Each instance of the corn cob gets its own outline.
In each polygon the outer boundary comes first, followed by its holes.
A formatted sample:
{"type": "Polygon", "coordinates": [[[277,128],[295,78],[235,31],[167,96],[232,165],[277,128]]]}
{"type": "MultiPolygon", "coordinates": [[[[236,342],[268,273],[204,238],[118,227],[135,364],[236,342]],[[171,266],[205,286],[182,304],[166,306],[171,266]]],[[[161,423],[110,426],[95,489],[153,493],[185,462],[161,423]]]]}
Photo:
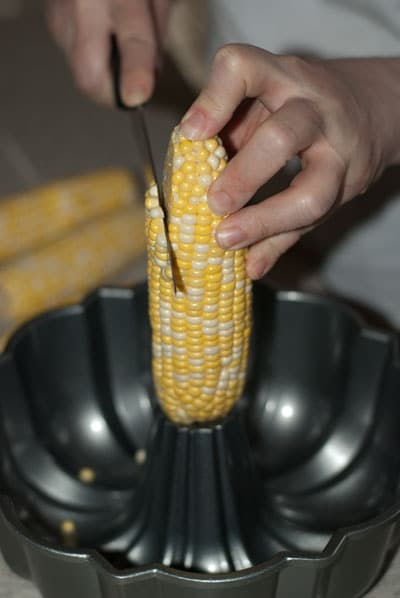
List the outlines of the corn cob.
{"type": "Polygon", "coordinates": [[[174,295],[163,223],[164,214],[160,206],[155,185],[151,185],[146,194],[146,229],[148,253],[149,309],[152,329],[153,373],[158,397],[165,412],[176,423],[185,425],[197,422],[215,421],[226,415],[240,397],[244,384],[251,325],[251,283],[246,274],[245,264],[246,250],[222,250],[215,241],[214,231],[221,219],[210,211],[207,201],[207,189],[226,165],[226,153],[218,137],[199,142],[185,140],[175,128],[170,143],[164,172],[169,234],[173,250],[173,266],[178,288],[174,295]]]}
{"type": "Polygon", "coordinates": [[[53,242],[31,254],[25,255],[0,267],[0,332],[3,336],[0,345],[4,345],[6,339],[16,326],[45,310],[57,307],[78,301],[88,292],[125,267],[127,263],[140,255],[145,250],[144,211],[142,203],[137,203],[95,220],[79,228],[60,240],[53,242]]]}
{"type": "Polygon", "coordinates": [[[0,260],[4,261],[17,255],[61,237],[77,226],[130,204],[133,198],[134,187],[129,173],[120,169],[109,169],[56,182],[32,191],[2,199],[0,203],[0,260]]]}

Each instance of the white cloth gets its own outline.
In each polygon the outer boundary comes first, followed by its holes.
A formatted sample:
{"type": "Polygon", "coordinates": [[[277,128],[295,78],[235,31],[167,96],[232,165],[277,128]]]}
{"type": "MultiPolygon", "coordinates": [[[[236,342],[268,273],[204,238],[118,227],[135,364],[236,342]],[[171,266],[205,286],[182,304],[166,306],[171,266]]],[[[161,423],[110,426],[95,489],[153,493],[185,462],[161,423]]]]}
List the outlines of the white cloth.
{"type": "MultiPolygon", "coordinates": [[[[250,43],[274,52],[310,53],[325,57],[390,56],[400,56],[400,0],[246,0],[210,0],[210,24],[209,57],[210,61],[218,47],[229,42],[250,43]]],[[[356,225],[337,244],[326,260],[321,273],[325,281],[337,292],[368,304],[382,312],[396,325],[400,325],[400,169],[396,169],[392,175],[397,180],[388,193],[379,182],[370,193],[367,202],[362,197],[355,203],[356,225]],[[363,219],[363,213],[371,203],[379,206],[373,215],[363,219]],[[388,196],[394,201],[384,202],[388,196]]],[[[335,215],[324,228],[335,227],[335,215]]]]}

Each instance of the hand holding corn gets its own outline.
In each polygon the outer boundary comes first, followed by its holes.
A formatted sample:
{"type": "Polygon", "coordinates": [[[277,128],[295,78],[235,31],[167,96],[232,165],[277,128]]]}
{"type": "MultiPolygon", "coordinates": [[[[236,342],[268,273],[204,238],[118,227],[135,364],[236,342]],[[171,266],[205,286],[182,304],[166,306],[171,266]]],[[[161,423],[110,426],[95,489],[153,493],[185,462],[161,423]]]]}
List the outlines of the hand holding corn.
{"type": "Polygon", "coordinates": [[[208,83],[183,120],[181,133],[192,140],[207,139],[224,129],[224,136],[236,154],[211,187],[208,196],[211,209],[218,215],[230,215],[218,225],[217,239],[221,247],[228,249],[250,247],[247,263],[247,272],[253,280],[262,277],[282,254],[337,207],[363,192],[377,179],[386,167],[400,163],[400,58],[321,60],[307,60],[289,56],[277,56],[256,47],[242,45],[227,45],[216,54],[208,83]],[[246,206],[253,194],[294,156],[301,158],[302,169],[287,189],[256,205],[246,206]]]}
{"type": "Polygon", "coordinates": [[[146,195],[146,231],[148,247],[148,266],[150,317],[152,329],[153,373],[158,397],[164,410],[171,419],[179,424],[214,421],[226,415],[240,397],[244,384],[251,324],[251,284],[245,272],[246,250],[224,250],[217,245],[214,235],[215,228],[222,219],[210,211],[207,201],[207,192],[212,181],[216,180],[226,166],[226,153],[219,139],[213,138],[200,142],[192,142],[184,138],[177,128],[173,133],[168,152],[165,171],[166,206],[168,211],[169,233],[173,251],[173,265],[169,262],[164,225],[164,215],[160,206],[156,187],[153,182],[146,195]],[[177,287],[175,295],[172,282],[171,266],[174,270],[177,287]]]}

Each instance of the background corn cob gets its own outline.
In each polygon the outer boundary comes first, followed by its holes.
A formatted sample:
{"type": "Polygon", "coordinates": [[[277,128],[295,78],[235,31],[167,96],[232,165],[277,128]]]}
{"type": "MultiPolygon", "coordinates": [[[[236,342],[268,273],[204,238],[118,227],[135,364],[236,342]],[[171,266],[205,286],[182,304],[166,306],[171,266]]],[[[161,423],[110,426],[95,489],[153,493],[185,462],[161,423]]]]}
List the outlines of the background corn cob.
{"type": "Polygon", "coordinates": [[[74,228],[96,217],[104,215],[124,206],[128,206],[134,200],[134,186],[128,172],[121,169],[109,169],[56,182],[46,186],[1,200],[0,205],[0,260],[2,261],[65,235],[74,228]]]}
{"type": "Polygon", "coordinates": [[[218,246],[214,237],[214,230],[221,219],[208,210],[207,191],[211,183],[226,166],[226,153],[219,139],[215,138],[202,142],[192,142],[182,137],[176,128],[171,138],[165,170],[165,183],[170,237],[174,253],[174,270],[178,283],[178,291],[174,294],[163,226],[163,212],[159,205],[156,187],[151,185],[146,195],[146,229],[148,248],[148,272],[153,354],[153,371],[158,397],[164,410],[173,421],[180,424],[212,421],[224,416],[240,397],[245,379],[251,323],[251,284],[245,272],[245,250],[225,251],[218,246]]]}
{"type": "Polygon", "coordinates": [[[0,348],[3,348],[10,335],[19,325],[43,311],[81,300],[84,295],[99,285],[112,278],[135,259],[142,254],[145,248],[144,211],[142,200],[138,201],[137,192],[132,180],[125,175],[129,181],[130,196],[137,199],[128,206],[114,211],[73,230],[68,236],[41,247],[31,254],[24,254],[0,267],[0,348]]]}

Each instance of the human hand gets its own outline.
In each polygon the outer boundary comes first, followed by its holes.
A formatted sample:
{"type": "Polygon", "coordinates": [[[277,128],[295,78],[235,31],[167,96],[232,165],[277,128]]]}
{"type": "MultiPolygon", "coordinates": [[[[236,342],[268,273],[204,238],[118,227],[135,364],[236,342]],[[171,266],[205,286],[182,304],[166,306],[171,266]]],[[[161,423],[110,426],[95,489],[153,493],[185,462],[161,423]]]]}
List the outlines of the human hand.
{"type": "Polygon", "coordinates": [[[280,256],[335,208],[366,190],[379,176],[387,166],[400,161],[400,134],[399,127],[400,59],[348,59],[328,61],[306,60],[295,57],[274,55],[261,49],[245,45],[228,45],[219,50],[213,64],[209,81],[182,121],[181,133],[191,139],[203,139],[221,132],[235,152],[225,169],[211,187],[208,196],[210,208],[219,215],[228,215],[217,228],[216,239],[223,248],[239,248],[249,246],[247,269],[250,278],[257,279],[267,273],[280,256]],[[287,189],[255,205],[245,206],[256,191],[294,156],[299,156],[303,168],[287,189]]]}
{"type": "Polygon", "coordinates": [[[111,105],[115,103],[110,67],[110,41],[112,33],[116,35],[121,58],[121,98],[128,107],[138,105],[149,99],[153,91],[155,71],[160,61],[161,49],[166,33],[170,0],[46,0],[46,14],[50,29],[57,43],[62,49],[72,70],[77,86],[90,97],[100,103],[111,105]]]}

